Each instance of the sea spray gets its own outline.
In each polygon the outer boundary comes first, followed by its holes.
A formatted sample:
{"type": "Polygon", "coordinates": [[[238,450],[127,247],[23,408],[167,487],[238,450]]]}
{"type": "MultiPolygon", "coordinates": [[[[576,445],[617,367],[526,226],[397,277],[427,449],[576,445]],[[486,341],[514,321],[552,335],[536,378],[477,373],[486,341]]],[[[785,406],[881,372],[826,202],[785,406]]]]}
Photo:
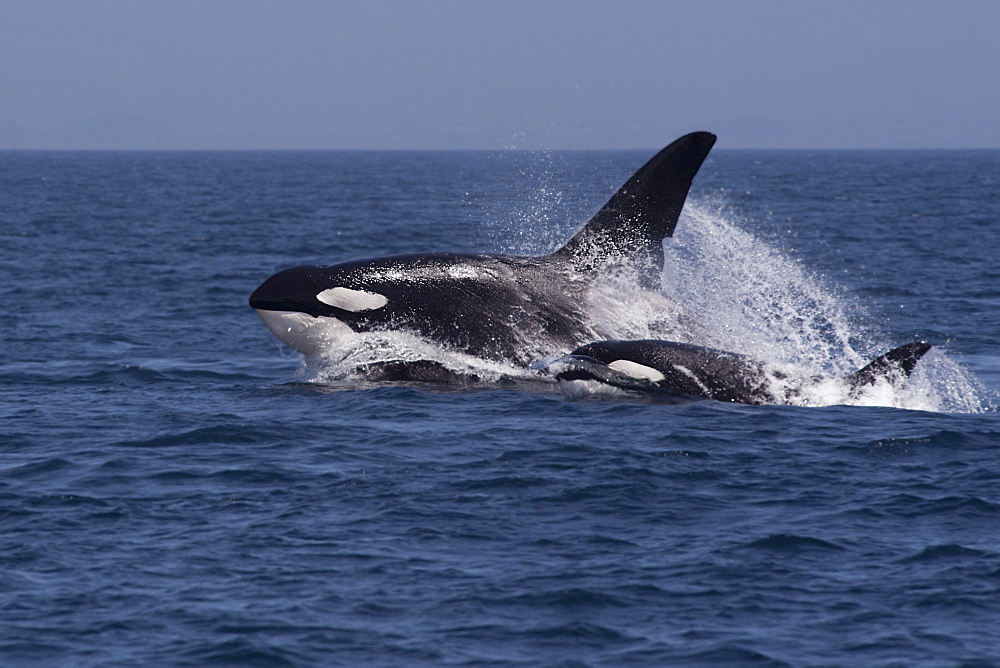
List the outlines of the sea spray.
{"type": "Polygon", "coordinates": [[[792,256],[745,230],[746,222],[736,215],[722,198],[716,197],[688,203],[674,237],[666,241],[662,291],[698,320],[700,340],[690,342],[744,354],[772,366],[801,385],[800,393],[790,402],[805,405],[845,404],[883,406],[949,412],[977,412],[984,409],[983,390],[971,374],[937,348],[920,361],[908,382],[900,384],[878,383],[852,395],[842,382],[808,382],[814,378],[841,378],[859,369],[876,356],[904,342],[893,340],[863,324],[871,320],[864,305],[825,279],[812,273],[792,256]]]}
{"type": "Polygon", "coordinates": [[[795,259],[748,232],[721,199],[711,199],[689,204],[674,237],[666,242],[663,280],[664,292],[697,316],[709,340],[691,342],[741,353],[765,362],[792,363],[816,373],[845,375],[863,366],[871,355],[859,353],[855,348],[863,346],[863,337],[858,337],[859,305],[850,303],[825,281],[812,274],[795,259]]]}
{"type": "MultiPolygon", "coordinates": [[[[843,404],[893,407],[946,412],[977,412],[984,409],[983,391],[971,374],[940,350],[934,350],[920,363],[907,384],[877,383],[854,393],[840,380],[900,343],[861,324],[871,320],[862,304],[782,250],[747,231],[748,223],[733,212],[723,196],[688,201],[674,237],[664,242],[663,288],[658,291],[643,287],[634,268],[618,265],[605,270],[589,291],[588,312],[591,330],[602,339],[661,339],[682,341],[738,353],[763,362],[773,371],[772,389],[775,396],[786,396],[788,403],[806,406],[843,404]]],[[[371,362],[432,360],[457,373],[468,374],[487,384],[505,378],[538,378],[535,364],[530,370],[461,353],[405,332],[370,332],[344,337],[322,354],[307,359],[300,374],[306,382],[350,383],[358,379],[355,369],[371,362]]],[[[540,205],[536,214],[517,209],[510,244],[524,243],[531,248],[503,248],[527,254],[543,246],[553,247],[562,241],[538,239],[539,222],[551,218],[551,207],[540,205]]],[[[561,196],[548,185],[533,201],[538,202],[561,196]]],[[[552,356],[564,355],[567,351],[552,351],[552,356]]]]}
{"type": "Polygon", "coordinates": [[[340,339],[321,355],[304,357],[299,376],[306,382],[325,384],[354,383],[365,378],[359,370],[370,364],[389,361],[418,362],[427,360],[439,363],[445,368],[457,374],[474,378],[484,383],[496,382],[506,378],[534,378],[539,375],[536,371],[515,366],[507,363],[484,359],[442,346],[410,332],[400,331],[354,333],[340,339]]]}

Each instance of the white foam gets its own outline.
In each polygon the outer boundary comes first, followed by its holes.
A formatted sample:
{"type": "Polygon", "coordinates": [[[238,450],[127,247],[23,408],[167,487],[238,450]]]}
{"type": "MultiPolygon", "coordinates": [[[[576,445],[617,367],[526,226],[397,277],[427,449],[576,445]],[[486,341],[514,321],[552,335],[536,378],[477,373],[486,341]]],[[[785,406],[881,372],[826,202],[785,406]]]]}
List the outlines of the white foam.
{"type": "Polygon", "coordinates": [[[909,381],[895,385],[880,382],[853,392],[841,379],[865,366],[872,359],[901,343],[857,324],[871,319],[860,304],[845,297],[835,286],[806,269],[797,260],[744,230],[741,221],[720,201],[688,201],[674,237],[665,243],[664,292],[698,320],[681,329],[682,335],[695,335],[686,341],[739,353],[761,361],[774,371],[767,380],[773,394],[798,405],[853,404],[951,412],[977,412],[985,409],[984,393],[970,373],[937,348],[920,360],[909,381]]]}
{"type": "Polygon", "coordinates": [[[505,377],[537,378],[537,371],[514,366],[512,364],[483,359],[447,348],[406,331],[383,331],[379,332],[354,332],[336,341],[318,353],[305,358],[302,371],[304,381],[324,384],[335,383],[353,376],[357,368],[370,363],[390,360],[413,361],[429,360],[438,362],[451,371],[462,374],[473,374],[486,382],[495,381],[505,377]]]}
{"type": "Polygon", "coordinates": [[[936,348],[921,361],[907,383],[878,383],[853,391],[842,379],[903,341],[891,339],[857,324],[872,320],[858,302],[847,299],[837,287],[806,269],[794,258],[742,229],[743,222],[720,201],[688,201],[673,238],[666,240],[662,293],[639,287],[636,272],[625,266],[612,267],[588,292],[594,329],[606,339],[661,339],[691,343],[743,354],[764,363],[770,371],[765,380],[771,394],[795,405],[812,406],[843,404],[881,406],[950,412],[979,412],[986,408],[985,392],[971,374],[936,348]]]}

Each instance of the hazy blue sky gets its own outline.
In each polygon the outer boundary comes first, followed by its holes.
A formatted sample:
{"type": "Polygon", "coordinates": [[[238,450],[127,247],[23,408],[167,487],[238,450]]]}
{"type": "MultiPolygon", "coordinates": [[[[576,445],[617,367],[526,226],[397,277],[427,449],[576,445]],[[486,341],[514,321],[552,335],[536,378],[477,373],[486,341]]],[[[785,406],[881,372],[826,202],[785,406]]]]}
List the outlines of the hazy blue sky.
{"type": "Polygon", "coordinates": [[[656,148],[688,130],[705,129],[720,134],[720,147],[1000,147],[1000,0],[798,1],[703,0],[685,2],[427,1],[381,2],[226,0],[0,0],[0,148],[656,148]]]}

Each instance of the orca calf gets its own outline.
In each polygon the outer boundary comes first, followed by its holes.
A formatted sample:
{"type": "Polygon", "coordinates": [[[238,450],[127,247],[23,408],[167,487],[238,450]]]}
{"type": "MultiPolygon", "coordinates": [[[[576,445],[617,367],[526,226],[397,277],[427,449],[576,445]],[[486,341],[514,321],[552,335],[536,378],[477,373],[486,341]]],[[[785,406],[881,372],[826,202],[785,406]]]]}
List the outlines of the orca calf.
{"type": "MultiPolygon", "coordinates": [[[[550,364],[549,369],[564,388],[570,391],[575,381],[592,381],[620,390],[663,396],[672,399],[696,397],[748,404],[789,404],[810,384],[817,385],[825,380],[821,377],[795,378],[784,372],[742,355],[684,343],[659,340],[636,340],[632,341],[600,341],[577,348],[569,355],[550,364]]],[[[865,388],[884,381],[896,387],[907,379],[917,363],[932,346],[923,342],[913,342],[894,349],[878,357],[862,369],[842,379],[851,398],[857,399],[865,388]]]]}
{"type": "MultiPolygon", "coordinates": [[[[693,179],[716,140],[713,134],[697,131],[673,142],[640,168],[566,245],[548,256],[535,257],[483,254],[421,253],[352,261],[330,266],[302,266],[277,273],[265,281],[249,299],[275,337],[304,354],[319,354],[350,332],[403,331],[477,357],[525,366],[533,360],[561,353],[597,337],[588,316],[585,293],[600,270],[612,263],[631,263],[651,285],[658,281],[663,262],[662,240],[673,233],[693,179]]],[[[406,375],[402,365],[377,369],[395,378],[406,375]]],[[[417,365],[418,373],[435,377],[438,367],[425,363],[417,365]]]]}

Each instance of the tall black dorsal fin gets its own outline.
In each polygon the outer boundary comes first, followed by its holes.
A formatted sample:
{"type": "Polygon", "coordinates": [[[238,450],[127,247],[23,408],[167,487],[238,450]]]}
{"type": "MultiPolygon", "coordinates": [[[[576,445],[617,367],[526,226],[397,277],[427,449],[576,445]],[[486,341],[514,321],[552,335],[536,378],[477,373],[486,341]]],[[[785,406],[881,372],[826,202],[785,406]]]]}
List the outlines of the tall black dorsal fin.
{"type": "Polygon", "coordinates": [[[657,271],[663,268],[662,240],[673,233],[694,177],[716,141],[716,135],[706,132],[696,132],[681,137],[659,152],[632,176],[590,221],[561,249],[554,253],[553,257],[570,261],[579,269],[595,268],[610,259],[626,259],[640,262],[657,271]]]}
{"type": "Polygon", "coordinates": [[[880,379],[886,379],[891,383],[895,380],[902,380],[909,376],[920,359],[929,351],[932,346],[924,342],[912,342],[898,347],[876,358],[865,367],[847,377],[846,381],[852,390],[859,390],[868,385],[873,385],[880,379]]]}

